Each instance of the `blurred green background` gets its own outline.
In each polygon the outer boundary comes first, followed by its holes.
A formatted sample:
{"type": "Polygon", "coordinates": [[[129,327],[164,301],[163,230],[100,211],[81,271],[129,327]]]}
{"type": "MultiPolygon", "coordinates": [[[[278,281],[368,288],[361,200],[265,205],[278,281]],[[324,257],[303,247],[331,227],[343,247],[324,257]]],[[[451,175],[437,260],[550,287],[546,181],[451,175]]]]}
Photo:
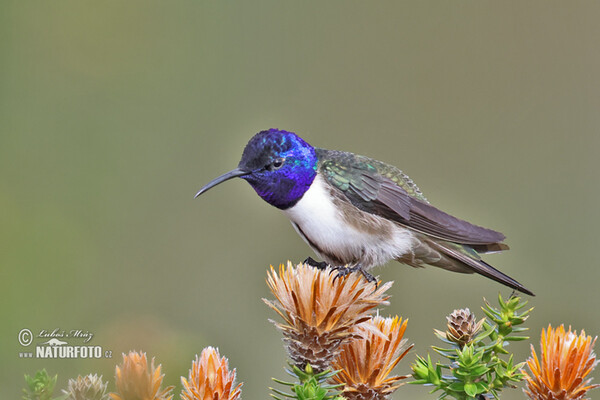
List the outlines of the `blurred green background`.
{"type": "MultiPolygon", "coordinates": [[[[167,384],[177,385],[203,346],[216,345],[237,369],[245,399],[267,398],[272,376],[282,378],[285,356],[279,334],[266,319],[276,317],[260,300],[271,297],[264,282],[268,266],[313,255],[280,212],[266,205],[243,180],[228,182],[195,201],[193,196],[204,183],[236,166],[246,141],[259,130],[274,127],[295,131],[315,146],[356,152],[395,164],[410,175],[435,205],[455,215],[506,233],[512,251],[486,259],[537,293],[530,303],[536,307],[529,321],[532,343],[538,344],[541,327],[563,323],[595,335],[600,333],[599,181],[600,119],[600,2],[278,2],[108,1],[4,1],[0,3],[0,306],[0,398],[19,398],[24,375],[43,367],[60,378],[56,389],[65,388],[67,378],[96,371],[112,381],[122,351],[143,350],[163,364],[167,384]],[[22,329],[81,329],[95,334],[92,343],[113,351],[113,360],[20,360],[17,333],[22,329]]],[[[406,374],[416,353],[424,355],[435,340],[432,329],[445,327],[445,316],[455,308],[470,307],[481,317],[482,296],[494,301],[499,291],[508,296],[510,291],[487,279],[433,269],[415,270],[395,263],[375,271],[385,280],[394,280],[392,304],[381,312],[409,318],[407,337],[417,345],[398,370],[406,374]]],[[[403,387],[394,398],[431,399],[424,387],[403,387]]],[[[528,342],[511,345],[521,361],[529,355],[528,342]]],[[[504,393],[503,399],[523,399],[520,389],[504,393]]]]}

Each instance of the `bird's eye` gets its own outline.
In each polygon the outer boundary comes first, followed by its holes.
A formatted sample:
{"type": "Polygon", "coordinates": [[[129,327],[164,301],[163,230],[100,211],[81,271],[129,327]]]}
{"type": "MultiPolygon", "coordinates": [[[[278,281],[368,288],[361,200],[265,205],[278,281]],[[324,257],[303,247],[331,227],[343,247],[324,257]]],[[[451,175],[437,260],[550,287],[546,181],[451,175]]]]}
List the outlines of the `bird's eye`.
{"type": "Polygon", "coordinates": [[[278,169],[282,167],[284,163],[285,159],[283,158],[278,158],[273,161],[271,165],[272,165],[272,169],[278,169]]]}

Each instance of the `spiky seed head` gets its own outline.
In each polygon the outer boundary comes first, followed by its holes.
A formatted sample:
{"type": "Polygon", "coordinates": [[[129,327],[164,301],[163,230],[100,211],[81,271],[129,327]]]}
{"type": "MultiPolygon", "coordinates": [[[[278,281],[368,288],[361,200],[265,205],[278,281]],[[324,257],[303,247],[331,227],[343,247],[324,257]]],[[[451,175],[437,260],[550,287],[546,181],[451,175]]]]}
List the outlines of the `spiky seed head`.
{"type": "Polygon", "coordinates": [[[393,318],[385,318],[377,316],[353,328],[359,338],[354,339],[343,345],[332,366],[334,370],[341,370],[333,378],[333,382],[345,385],[343,396],[349,400],[381,400],[386,399],[401,385],[400,381],[411,375],[391,375],[392,370],[414,345],[406,345],[407,341],[403,336],[408,322],[397,316],[393,318]]]}
{"type": "Polygon", "coordinates": [[[66,390],[62,390],[66,396],[65,400],[108,400],[108,395],[106,392],[107,386],[107,382],[102,382],[102,376],[88,374],[90,375],[84,376],[79,375],[76,379],[69,379],[66,390]]]}
{"type": "Polygon", "coordinates": [[[121,365],[116,366],[116,383],[117,393],[110,393],[112,400],[171,400],[173,396],[171,393],[173,386],[167,387],[161,391],[161,386],[164,374],[161,374],[161,365],[155,367],[153,358],[149,369],[145,353],[132,351],[128,355],[123,354],[123,361],[121,365]]]}
{"type": "Polygon", "coordinates": [[[463,309],[458,309],[453,311],[447,318],[447,328],[446,332],[436,331],[439,335],[444,336],[450,341],[457,344],[462,349],[467,344],[469,344],[481,329],[485,320],[484,318],[477,322],[474,314],[467,308],[463,309]]]}
{"type": "Polygon", "coordinates": [[[343,277],[337,277],[337,272],[331,269],[322,270],[303,264],[293,267],[289,261],[287,267],[281,264],[277,273],[272,265],[266,282],[277,300],[273,301],[264,300],[266,304],[279,314],[283,318],[284,324],[272,321],[283,334],[287,352],[293,364],[303,370],[309,363],[316,372],[325,371],[339,351],[339,347],[350,339],[357,337],[359,333],[351,330],[353,326],[369,319],[371,311],[376,307],[387,303],[389,296],[385,292],[391,287],[392,282],[376,285],[366,281],[360,273],[353,273],[343,277]]]}
{"type": "Polygon", "coordinates": [[[230,371],[228,367],[228,360],[224,357],[220,357],[218,350],[212,347],[207,347],[202,352],[199,358],[197,355],[189,372],[188,379],[181,377],[183,388],[181,395],[181,400],[235,400],[240,397],[242,383],[236,384],[236,369],[230,371]]]}
{"type": "Polygon", "coordinates": [[[583,329],[579,335],[569,327],[567,332],[562,324],[554,330],[549,324],[547,331],[542,330],[541,339],[541,355],[539,359],[532,344],[532,355],[527,361],[527,365],[530,372],[524,371],[527,385],[524,391],[532,400],[577,400],[584,399],[586,392],[599,386],[598,384],[591,384],[591,378],[585,379],[598,363],[593,349],[596,339],[586,335],[583,329]]]}

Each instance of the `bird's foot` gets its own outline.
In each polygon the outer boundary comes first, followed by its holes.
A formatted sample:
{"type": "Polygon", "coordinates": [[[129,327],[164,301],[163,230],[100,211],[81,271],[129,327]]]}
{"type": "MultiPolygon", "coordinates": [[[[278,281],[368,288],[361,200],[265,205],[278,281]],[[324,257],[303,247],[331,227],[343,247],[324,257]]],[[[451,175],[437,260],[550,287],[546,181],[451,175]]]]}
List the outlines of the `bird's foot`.
{"type": "Polygon", "coordinates": [[[326,262],[319,262],[315,260],[311,257],[309,257],[305,259],[303,263],[311,266],[316,268],[320,270],[324,270],[329,267],[329,264],[326,262]]]}
{"type": "Polygon", "coordinates": [[[338,278],[347,276],[351,273],[356,272],[360,272],[366,280],[370,283],[374,283],[377,288],[378,282],[376,278],[364,269],[360,265],[356,265],[351,267],[345,266],[341,266],[332,268],[337,272],[334,281],[338,278]]]}

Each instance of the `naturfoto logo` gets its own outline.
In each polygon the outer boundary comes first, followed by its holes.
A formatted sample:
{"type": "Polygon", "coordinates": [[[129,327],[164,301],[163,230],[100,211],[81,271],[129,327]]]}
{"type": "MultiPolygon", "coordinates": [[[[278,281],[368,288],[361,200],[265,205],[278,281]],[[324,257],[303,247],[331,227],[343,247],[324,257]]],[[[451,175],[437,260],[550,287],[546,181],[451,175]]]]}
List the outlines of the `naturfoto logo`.
{"type": "Polygon", "coordinates": [[[56,328],[52,330],[42,329],[35,336],[30,329],[22,329],[18,335],[18,340],[22,347],[26,347],[30,346],[36,338],[41,341],[35,345],[35,351],[23,352],[18,353],[20,358],[68,359],[80,358],[89,359],[112,358],[112,350],[104,350],[101,346],[88,344],[93,339],[94,335],[91,331],[79,329],[65,330],[56,328]]]}

